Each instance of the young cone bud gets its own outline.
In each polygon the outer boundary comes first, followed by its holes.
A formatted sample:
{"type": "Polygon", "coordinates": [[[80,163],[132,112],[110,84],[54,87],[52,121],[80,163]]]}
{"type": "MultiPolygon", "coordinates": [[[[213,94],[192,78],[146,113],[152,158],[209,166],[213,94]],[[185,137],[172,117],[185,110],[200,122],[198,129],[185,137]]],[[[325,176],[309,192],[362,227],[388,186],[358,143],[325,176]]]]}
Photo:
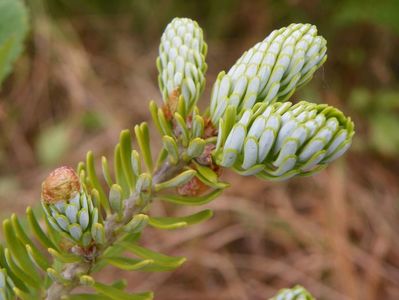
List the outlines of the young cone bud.
{"type": "Polygon", "coordinates": [[[187,18],[174,18],[167,26],[161,38],[161,43],[159,49],[159,56],[157,60],[157,65],[159,73],[158,80],[165,104],[167,105],[172,114],[177,111],[183,116],[188,116],[203,90],[205,82],[204,76],[207,66],[205,60],[207,46],[203,39],[203,35],[202,30],[196,22],[187,18]]]}
{"type": "Polygon", "coordinates": [[[214,85],[211,98],[211,105],[210,109],[212,121],[216,126],[228,106],[234,106],[240,109],[251,109],[256,102],[272,103],[276,101],[285,101],[293,94],[296,89],[306,83],[312,78],[313,74],[326,60],[326,42],[324,38],[317,35],[317,30],[314,25],[306,24],[293,24],[274,31],[270,35],[243,54],[227,73],[221,71],[214,85]]]}
{"type": "Polygon", "coordinates": [[[252,110],[246,110],[239,121],[233,126],[229,132],[223,132],[223,126],[219,134],[227,137],[224,142],[221,138],[214,155],[217,164],[224,167],[233,167],[234,170],[243,175],[249,175],[258,174],[259,177],[267,179],[285,179],[297,175],[307,175],[319,170],[340,156],[349,148],[354,132],[354,125],[350,118],[345,117],[342,112],[330,106],[323,104],[315,104],[302,101],[293,106],[290,102],[273,104],[269,106],[265,104],[258,106],[252,110]]]}
{"type": "Polygon", "coordinates": [[[50,224],[57,230],[66,234],[72,240],[85,248],[90,245],[92,241],[91,228],[90,224],[94,224],[98,222],[98,214],[95,210],[90,195],[88,195],[80,182],[79,178],[74,170],[69,167],[61,167],[51,172],[42,185],[42,205],[50,224]]]}

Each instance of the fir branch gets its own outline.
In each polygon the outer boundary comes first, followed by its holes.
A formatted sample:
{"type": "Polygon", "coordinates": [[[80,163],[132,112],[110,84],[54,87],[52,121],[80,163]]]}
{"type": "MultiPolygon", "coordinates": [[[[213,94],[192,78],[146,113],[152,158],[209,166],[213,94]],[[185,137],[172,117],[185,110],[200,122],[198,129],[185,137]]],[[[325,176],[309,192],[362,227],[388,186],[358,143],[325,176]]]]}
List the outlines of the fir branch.
{"type": "MultiPolygon", "coordinates": [[[[85,261],[65,264],[64,270],[62,271],[61,276],[66,279],[72,281],[67,285],[55,281],[47,290],[46,300],[57,300],[62,299],[62,296],[67,295],[77,287],[80,285],[80,276],[90,274],[96,262],[96,258],[100,256],[109,247],[113,245],[115,241],[119,238],[121,234],[120,229],[130,221],[134,215],[141,213],[145,206],[135,206],[135,204],[138,199],[139,195],[135,193],[125,200],[127,204],[124,211],[122,220],[118,220],[118,217],[116,213],[109,215],[104,222],[106,238],[106,244],[99,249],[95,249],[85,261]]],[[[167,161],[154,172],[153,181],[153,190],[156,184],[160,183],[172,178],[187,165],[183,160],[177,165],[173,165],[167,161]]],[[[75,252],[79,252],[79,250],[75,250],[75,252]]]]}
{"type": "MultiPolygon", "coordinates": [[[[214,85],[210,103],[205,113],[201,114],[196,104],[205,86],[206,58],[207,46],[203,38],[202,30],[196,22],[189,19],[175,18],[167,27],[161,39],[160,54],[157,60],[159,84],[164,104],[159,108],[154,102],[150,102],[150,113],[160,134],[163,146],[154,165],[147,122],[136,125],[134,131],[140,152],[132,148],[130,130],[122,131],[114,152],[114,181],[106,158],[102,158],[102,172],[108,188],[104,188],[96,172],[93,153],[88,152],[85,163],[79,163],[77,170],[66,167],[58,168],[49,175],[42,185],[42,206],[47,230],[43,230],[31,208],[27,209],[28,226],[38,241],[33,241],[24,231],[15,214],[3,222],[5,246],[0,245],[0,299],[45,300],[75,299],[74,290],[80,286],[90,286],[103,299],[152,299],[152,292],[133,294],[123,291],[124,286],[105,285],[96,281],[90,276],[108,264],[126,270],[167,271],[180,266],[186,258],[167,256],[139,246],[137,242],[143,229],[147,225],[162,229],[177,229],[204,221],[212,216],[212,211],[205,210],[184,217],[154,217],[147,214],[151,202],[159,199],[181,205],[203,205],[215,199],[230,184],[220,181],[221,168],[229,168],[243,176],[253,175],[265,180],[284,180],[293,176],[308,175],[320,170],[339,157],[350,147],[354,133],[354,123],[340,111],[330,106],[302,101],[294,105],[286,100],[300,87],[310,80],[314,73],[326,60],[326,40],[317,34],[316,27],[308,24],[294,24],[275,31],[244,54],[227,73],[221,71],[214,85]],[[139,259],[123,256],[123,250],[135,254],[139,259]],[[41,251],[41,245],[49,252],[41,251]]],[[[283,290],[274,299],[313,299],[302,287],[296,287],[290,290],[283,290]]]]}

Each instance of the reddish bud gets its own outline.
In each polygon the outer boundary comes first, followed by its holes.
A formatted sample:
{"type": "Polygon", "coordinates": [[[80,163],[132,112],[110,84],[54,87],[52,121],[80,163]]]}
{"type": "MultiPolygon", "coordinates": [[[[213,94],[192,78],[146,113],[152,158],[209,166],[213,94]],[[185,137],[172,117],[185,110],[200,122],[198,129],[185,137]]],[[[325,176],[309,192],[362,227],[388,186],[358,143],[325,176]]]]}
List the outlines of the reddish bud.
{"type": "Polygon", "coordinates": [[[179,195],[186,196],[198,196],[209,190],[209,187],[202,182],[196,177],[193,177],[192,179],[185,184],[177,188],[177,192],[179,195]]]}
{"type": "Polygon", "coordinates": [[[215,148],[215,145],[211,144],[207,144],[203,152],[200,156],[196,158],[196,161],[202,165],[207,166],[208,166],[213,169],[214,169],[218,166],[214,166],[212,158],[212,152],[215,148]]]}
{"type": "Polygon", "coordinates": [[[204,121],[204,138],[214,137],[217,136],[218,132],[217,128],[214,126],[210,119],[211,118],[205,118],[204,121]]]}
{"type": "Polygon", "coordinates": [[[60,201],[66,201],[72,198],[75,193],[80,191],[80,184],[79,179],[74,169],[69,167],[63,166],[52,171],[42,184],[42,188],[41,197],[43,202],[47,204],[51,204],[56,203],[60,201]]]}

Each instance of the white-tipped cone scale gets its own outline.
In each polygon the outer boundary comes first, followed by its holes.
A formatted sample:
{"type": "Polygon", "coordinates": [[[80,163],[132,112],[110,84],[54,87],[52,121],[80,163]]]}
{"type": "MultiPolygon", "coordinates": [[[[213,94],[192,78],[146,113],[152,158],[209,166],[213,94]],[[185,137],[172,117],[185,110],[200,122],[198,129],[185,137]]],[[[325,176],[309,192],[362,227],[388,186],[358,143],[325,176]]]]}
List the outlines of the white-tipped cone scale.
{"type": "Polygon", "coordinates": [[[250,109],[257,102],[272,103],[276,101],[285,101],[293,94],[296,89],[310,80],[313,74],[326,60],[326,42],[324,38],[317,35],[317,30],[314,25],[306,24],[290,24],[292,25],[274,31],[264,40],[258,43],[242,55],[227,73],[221,71],[213,87],[210,111],[212,121],[216,126],[228,106],[234,106],[239,109],[250,109]]]}
{"type": "Polygon", "coordinates": [[[96,239],[101,236],[98,231],[103,231],[102,224],[98,224],[98,209],[94,207],[91,198],[84,189],[76,173],[72,168],[66,167],[60,167],[52,172],[45,180],[42,185],[42,205],[47,216],[49,222],[52,227],[65,235],[78,244],[84,247],[89,246],[93,240],[98,243],[102,242],[96,239]]]}
{"type": "Polygon", "coordinates": [[[204,75],[207,68],[205,58],[207,50],[207,46],[203,38],[203,33],[197,22],[187,18],[174,18],[167,26],[161,38],[161,43],[159,49],[159,56],[157,59],[157,66],[159,73],[158,79],[161,92],[165,103],[171,111],[173,113],[177,111],[183,116],[188,115],[196,103],[204,88],[205,83],[205,79],[204,75]]]}
{"type": "Polygon", "coordinates": [[[302,101],[294,105],[289,102],[269,105],[263,104],[257,105],[251,110],[244,111],[240,119],[231,129],[223,127],[224,122],[228,124],[228,120],[222,119],[219,129],[219,137],[226,137],[219,139],[214,155],[217,164],[224,167],[231,167],[242,175],[252,175],[257,174],[260,178],[282,180],[297,175],[311,174],[342,155],[349,148],[354,132],[354,125],[350,118],[345,117],[339,110],[325,104],[315,104],[302,101]]]}

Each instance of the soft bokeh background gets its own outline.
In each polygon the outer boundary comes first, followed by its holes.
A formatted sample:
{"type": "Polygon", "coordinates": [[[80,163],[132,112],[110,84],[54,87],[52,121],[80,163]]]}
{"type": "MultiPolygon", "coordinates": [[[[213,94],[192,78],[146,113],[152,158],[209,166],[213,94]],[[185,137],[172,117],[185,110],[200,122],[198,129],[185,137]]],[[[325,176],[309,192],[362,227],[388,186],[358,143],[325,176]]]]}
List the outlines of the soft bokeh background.
{"type": "MultiPolygon", "coordinates": [[[[155,61],[160,36],[164,27],[174,16],[186,16],[197,20],[204,30],[208,45],[208,82],[201,106],[208,102],[211,86],[218,72],[231,66],[241,53],[275,29],[293,22],[311,22],[328,41],[329,58],[310,84],[298,91],[294,98],[334,105],[353,117],[357,130],[353,146],[344,157],[314,177],[294,179],[279,183],[263,182],[255,178],[242,178],[225,171],[224,178],[232,183],[232,187],[209,206],[215,210],[215,217],[206,223],[175,232],[163,232],[145,229],[143,244],[170,254],[186,255],[189,259],[183,267],[173,273],[151,274],[134,273],[128,275],[130,290],[155,290],[157,300],[266,299],[278,289],[300,283],[322,300],[348,300],[399,299],[399,17],[399,2],[395,0],[366,1],[344,0],[296,0],[274,1],[203,0],[199,1],[171,0],[29,0],[32,29],[23,56],[18,60],[13,75],[4,83],[0,98],[0,217],[4,217],[15,211],[22,214],[26,206],[38,204],[41,181],[51,169],[61,165],[76,165],[88,150],[111,157],[120,130],[150,119],[147,106],[150,99],[161,101],[157,86],[155,61]]],[[[100,276],[105,280],[119,278],[123,273],[110,268],[100,276]]],[[[154,214],[166,214],[164,205],[158,202],[154,207],[154,214]]],[[[168,214],[184,214],[184,209],[167,210],[168,214]]],[[[154,147],[159,147],[158,137],[154,133],[154,147]]]]}

